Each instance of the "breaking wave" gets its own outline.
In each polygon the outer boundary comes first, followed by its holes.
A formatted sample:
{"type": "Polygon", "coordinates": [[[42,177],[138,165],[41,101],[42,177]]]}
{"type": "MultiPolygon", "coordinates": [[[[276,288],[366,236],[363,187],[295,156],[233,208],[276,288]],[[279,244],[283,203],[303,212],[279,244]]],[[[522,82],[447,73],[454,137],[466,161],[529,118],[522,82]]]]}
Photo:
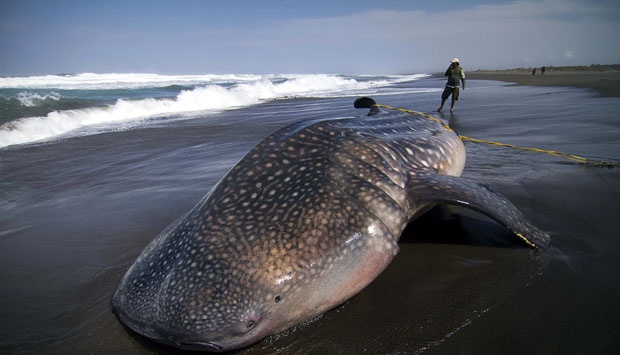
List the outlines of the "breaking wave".
{"type": "Polygon", "coordinates": [[[326,74],[302,75],[202,75],[167,76],[154,74],[78,74],[12,78],[0,78],[0,89],[21,89],[16,98],[24,106],[33,106],[44,100],[61,100],[65,95],[63,90],[85,92],[89,95],[102,95],[100,91],[123,90],[123,97],[109,103],[85,108],[52,111],[43,116],[19,118],[3,124],[0,128],[0,148],[18,144],[30,143],[62,136],[92,126],[148,119],[156,117],[180,115],[210,110],[215,111],[235,109],[249,106],[270,100],[293,97],[331,97],[361,95],[372,89],[404,81],[415,80],[426,75],[388,76],[349,76],[326,74]],[[180,88],[171,97],[157,97],[153,90],[172,87],[180,88]],[[38,93],[42,90],[55,90],[45,93],[38,93]]]}

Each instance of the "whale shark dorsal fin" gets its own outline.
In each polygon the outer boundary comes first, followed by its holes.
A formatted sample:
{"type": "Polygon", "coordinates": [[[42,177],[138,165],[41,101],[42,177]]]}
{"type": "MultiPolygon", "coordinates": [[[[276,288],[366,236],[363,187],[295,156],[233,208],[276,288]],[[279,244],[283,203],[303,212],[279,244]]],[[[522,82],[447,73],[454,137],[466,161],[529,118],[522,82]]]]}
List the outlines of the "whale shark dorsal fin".
{"type": "Polygon", "coordinates": [[[457,205],[475,210],[495,220],[512,232],[529,246],[534,248],[548,246],[550,239],[549,235],[527,222],[521,212],[507,199],[483,186],[459,177],[429,173],[416,173],[410,175],[406,188],[409,201],[414,210],[420,210],[420,207],[443,203],[457,205]]]}
{"type": "Polygon", "coordinates": [[[360,108],[369,108],[370,110],[368,114],[368,116],[372,116],[381,113],[381,111],[374,99],[373,99],[369,97],[360,97],[354,101],[354,107],[359,109],[360,108]]]}

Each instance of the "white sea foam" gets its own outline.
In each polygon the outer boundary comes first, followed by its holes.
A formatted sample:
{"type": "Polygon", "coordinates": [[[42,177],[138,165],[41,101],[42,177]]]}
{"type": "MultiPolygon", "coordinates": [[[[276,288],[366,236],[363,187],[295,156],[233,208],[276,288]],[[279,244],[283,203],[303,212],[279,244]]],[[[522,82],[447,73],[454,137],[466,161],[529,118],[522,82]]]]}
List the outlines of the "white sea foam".
{"type": "Polygon", "coordinates": [[[54,92],[47,94],[42,95],[34,92],[23,91],[18,93],[16,99],[24,106],[31,107],[36,105],[46,100],[51,100],[58,101],[63,97],[58,93],[54,92]]]}
{"type": "Polygon", "coordinates": [[[155,87],[162,87],[174,85],[187,85],[189,86],[213,83],[217,84],[222,83],[230,83],[250,81],[254,81],[261,78],[259,75],[243,75],[239,74],[221,75],[210,74],[206,75],[170,75],[148,74],[105,74],[83,73],[72,75],[55,75],[20,77],[8,77],[0,78],[0,89],[4,88],[31,89],[46,89],[53,88],[63,90],[99,90],[122,89],[131,89],[155,87]]]}
{"type": "MultiPolygon", "coordinates": [[[[225,110],[250,106],[264,101],[286,97],[321,97],[361,95],[368,89],[387,85],[398,81],[415,80],[421,75],[363,79],[357,80],[353,77],[323,74],[309,75],[271,75],[267,76],[245,75],[164,76],[151,74],[80,74],[71,76],[53,76],[18,78],[0,78],[0,87],[6,87],[62,89],[94,89],[142,88],[152,86],[190,84],[195,87],[190,90],[183,90],[174,98],[152,98],[131,100],[119,99],[113,104],[105,106],[52,112],[43,117],[28,117],[15,120],[0,126],[0,148],[15,145],[45,140],[72,133],[89,134],[97,131],[85,132],[84,128],[140,120],[156,117],[177,115],[208,110],[225,110]]],[[[24,94],[20,102],[26,105],[44,97],[37,94],[24,94]]],[[[60,97],[52,93],[49,98],[60,97]]]]}

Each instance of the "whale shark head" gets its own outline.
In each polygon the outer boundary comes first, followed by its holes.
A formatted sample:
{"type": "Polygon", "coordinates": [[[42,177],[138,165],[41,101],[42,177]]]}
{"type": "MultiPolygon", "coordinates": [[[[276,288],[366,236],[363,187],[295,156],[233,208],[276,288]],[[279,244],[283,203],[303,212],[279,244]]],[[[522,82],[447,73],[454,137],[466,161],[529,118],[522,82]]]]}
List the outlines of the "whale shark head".
{"type": "Polygon", "coordinates": [[[213,251],[195,238],[184,237],[189,232],[181,226],[169,233],[162,233],[144,252],[124,277],[113,298],[113,308],[124,323],[138,333],[159,342],[190,350],[224,351],[241,347],[255,342],[264,337],[273,327],[272,308],[282,301],[283,296],[260,279],[260,274],[250,265],[244,265],[247,261],[234,250],[213,251]]]}
{"type": "Polygon", "coordinates": [[[305,320],[312,319],[346,300],[359,291],[378,275],[398,251],[396,243],[383,226],[369,223],[362,232],[343,220],[356,224],[366,224],[365,214],[352,213],[345,218],[344,211],[352,211],[352,206],[344,203],[341,209],[328,209],[324,200],[314,208],[312,203],[297,207],[281,202],[294,218],[280,227],[268,222],[260,222],[262,214],[255,214],[232,218],[233,214],[207,213],[203,205],[163,232],[147,247],[122,279],[113,297],[113,309],[129,328],[155,341],[190,350],[225,351],[240,348],[256,342],[267,336],[289,328],[305,320]],[[310,226],[306,231],[297,232],[297,224],[310,226]],[[320,239],[333,233],[344,238],[320,239]],[[216,224],[207,224],[210,219],[220,221],[216,224]],[[292,238],[296,232],[300,238],[292,238]]]}

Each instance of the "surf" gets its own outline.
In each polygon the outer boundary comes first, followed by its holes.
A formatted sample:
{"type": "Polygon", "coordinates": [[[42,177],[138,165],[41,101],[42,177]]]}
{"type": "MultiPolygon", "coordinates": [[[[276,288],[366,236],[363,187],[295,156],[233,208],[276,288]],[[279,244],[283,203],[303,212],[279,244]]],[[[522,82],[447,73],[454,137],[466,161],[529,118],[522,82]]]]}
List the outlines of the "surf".
{"type": "Polygon", "coordinates": [[[84,108],[50,111],[46,115],[22,117],[0,125],[0,148],[80,135],[90,135],[111,129],[124,129],[145,123],[154,118],[192,116],[205,113],[244,108],[267,101],[287,98],[320,97],[338,97],[355,95],[403,81],[417,80],[425,75],[413,75],[382,77],[347,76],[332,74],[244,75],[240,74],[218,75],[103,74],[86,73],[73,75],[55,75],[7,78],[0,78],[0,89],[24,90],[17,99],[25,107],[31,107],[44,100],[58,100],[68,95],[96,95],[113,90],[120,90],[119,95],[125,96],[112,102],[84,108]],[[172,87],[181,87],[180,91],[169,93],[170,97],[155,97],[155,91],[167,89],[172,87]]]}

